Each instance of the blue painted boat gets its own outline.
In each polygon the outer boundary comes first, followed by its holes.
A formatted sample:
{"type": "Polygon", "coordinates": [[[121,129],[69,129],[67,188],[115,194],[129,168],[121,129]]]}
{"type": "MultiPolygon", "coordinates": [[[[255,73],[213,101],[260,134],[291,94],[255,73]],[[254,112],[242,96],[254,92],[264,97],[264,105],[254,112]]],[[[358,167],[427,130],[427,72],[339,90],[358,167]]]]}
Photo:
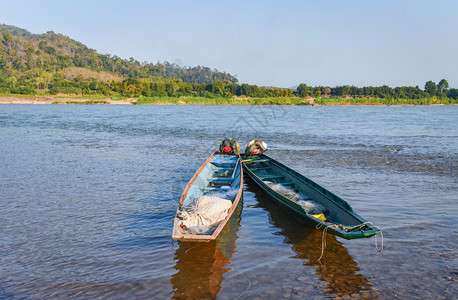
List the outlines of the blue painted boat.
{"type": "Polygon", "coordinates": [[[285,210],[296,217],[301,221],[317,228],[347,239],[367,238],[375,235],[381,232],[380,228],[365,220],[353,211],[352,207],[344,200],[313,181],[266,155],[244,156],[242,160],[244,169],[251,179],[285,210]]]}
{"type": "Polygon", "coordinates": [[[182,241],[208,242],[217,238],[227,223],[239,203],[242,196],[243,184],[243,176],[242,165],[240,156],[234,155],[223,155],[216,151],[204,162],[191,179],[184,190],[174,219],[172,238],[182,241]],[[209,232],[204,234],[190,233],[181,226],[180,213],[188,207],[192,206],[195,200],[203,196],[215,196],[231,194],[224,200],[229,200],[233,202],[228,210],[227,214],[223,220],[209,232]]]}

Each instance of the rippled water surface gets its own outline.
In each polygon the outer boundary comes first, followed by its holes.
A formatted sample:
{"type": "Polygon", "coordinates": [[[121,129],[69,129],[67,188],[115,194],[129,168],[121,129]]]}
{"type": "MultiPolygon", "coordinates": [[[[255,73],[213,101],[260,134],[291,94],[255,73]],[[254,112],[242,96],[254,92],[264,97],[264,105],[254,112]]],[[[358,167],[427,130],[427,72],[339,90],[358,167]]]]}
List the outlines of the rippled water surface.
{"type": "Polygon", "coordinates": [[[458,107],[396,107],[144,106],[0,105],[0,299],[127,299],[213,299],[341,298],[386,299],[456,299],[457,290],[458,162],[458,107]],[[322,232],[296,221],[278,207],[249,180],[245,181],[243,202],[218,241],[205,244],[176,242],[171,239],[172,219],[183,188],[200,165],[227,135],[239,140],[243,148],[251,138],[258,137],[268,142],[270,155],[334,192],[350,203],[356,212],[383,229],[385,249],[379,254],[374,247],[374,239],[348,241],[328,234],[324,257],[320,262],[322,232]]]}

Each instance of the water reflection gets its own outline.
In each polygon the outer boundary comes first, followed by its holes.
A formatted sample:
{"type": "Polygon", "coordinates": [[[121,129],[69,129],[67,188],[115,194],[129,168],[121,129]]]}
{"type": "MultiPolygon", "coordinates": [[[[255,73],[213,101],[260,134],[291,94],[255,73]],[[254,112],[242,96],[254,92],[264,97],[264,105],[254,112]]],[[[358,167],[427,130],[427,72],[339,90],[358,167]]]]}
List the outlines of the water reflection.
{"type": "Polygon", "coordinates": [[[294,258],[306,260],[304,265],[316,267],[316,274],[320,277],[321,281],[326,282],[325,294],[335,294],[341,296],[348,295],[355,296],[359,295],[365,298],[376,297],[375,291],[364,275],[358,273],[360,270],[355,261],[340,241],[333,235],[327,234],[326,241],[327,245],[325,250],[324,257],[318,262],[321,253],[322,231],[319,231],[312,227],[305,225],[293,218],[278,206],[274,203],[272,199],[252,182],[248,181],[249,190],[254,193],[260,207],[264,208],[270,214],[270,223],[282,231],[274,233],[285,236],[284,243],[292,245],[292,250],[297,254],[294,258]]]}
{"type": "Polygon", "coordinates": [[[237,234],[240,224],[240,218],[243,199],[241,199],[238,206],[233,215],[228,222],[217,240],[206,243],[178,242],[178,247],[175,251],[175,258],[176,263],[174,267],[178,272],[172,276],[171,281],[173,288],[173,299],[215,299],[221,288],[221,284],[224,278],[223,274],[231,270],[230,265],[232,256],[236,249],[235,242],[238,238],[237,234]]]}

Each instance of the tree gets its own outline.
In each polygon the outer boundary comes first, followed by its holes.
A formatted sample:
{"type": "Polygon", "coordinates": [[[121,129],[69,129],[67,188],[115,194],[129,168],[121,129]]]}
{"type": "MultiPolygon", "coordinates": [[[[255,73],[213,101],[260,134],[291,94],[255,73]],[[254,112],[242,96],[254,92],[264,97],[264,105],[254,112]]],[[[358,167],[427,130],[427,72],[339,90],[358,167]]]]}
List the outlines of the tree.
{"type": "Polygon", "coordinates": [[[38,47],[40,50],[44,50],[44,49],[46,46],[46,42],[43,40],[42,39],[39,43],[38,47]]]}
{"type": "Polygon", "coordinates": [[[328,97],[331,92],[331,89],[329,87],[325,87],[324,89],[323,87],[323,93],[325,97],[328,97]]]}
{"type": "Polygon", "coordinates": [[[4,32],[2,33],[3,37],[3,43],[4,45],[8,45],[11,40],[12,40],[12,36],[11,34],[7,32],[4,32]]]}
{"type": "Polygon", "coordinates": [[[445,89],[446,91],[449,87],[449,86],[448,82],[444,79],[443,79],[438,83],[437,88],[441,91],[439,92],[444,92],[445,89]]]}
{"type": "Polygon", "coordinates": [[[297,96],[301,97],[305,97],[309,95],[310,91],[310,87],[303,83],[302,83],[300,84],[299,84],[296,90],[297,90],[297,96]]]}
{"type": "Polygon", "coordinates": [[[11,76],[9,79],[9,82],[12,87],[15,87],[17,82],[17,78],[15,76],[11,76]]]}
{"type": "Polygon", "coordinates": [[[447,96],[450,98],[454,99],[458,99],[458,89],[452,89],[454,88],[450,89],[447,93],[447,96]]]}
{"type": "Polygon", "coordinates": [[[436,84],[432,81],[427,81],[429,82],[426,82],[424,91],[428,93],[431,97],[432,96],[436,95],[437,88],[436,84]]]}
{"type": "Polygon", "coordinates": [[[349,95],[350,93],[350,86],[346,85],[344,86],[342,86],[342,97],[345,97],[349,95]]]}

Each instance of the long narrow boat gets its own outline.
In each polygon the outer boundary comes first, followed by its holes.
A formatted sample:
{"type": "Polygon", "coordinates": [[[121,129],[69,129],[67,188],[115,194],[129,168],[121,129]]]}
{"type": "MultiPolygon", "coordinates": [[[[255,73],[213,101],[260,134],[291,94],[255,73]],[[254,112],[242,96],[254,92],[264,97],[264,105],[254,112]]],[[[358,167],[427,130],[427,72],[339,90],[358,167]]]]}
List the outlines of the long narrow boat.
{"type": "Polygon", "coordinates": [[[379,228],[364,219],[353,211],[352,207],[345,201],[336,195],[304,176],[266,155],[245,156],[243,162],[244,169],[252,180],[278,203],[284,209],[305,223],[347,239],[367,238],[375,235],[380,232],[379,228]]]}
{"type": "Polygon", "coordinates": [[[243,184],[243,178],[242,165],[240,156],[234,155],[225,155],[215,152],[204,162],[191,179],[184,190],[174,220],[172,238],[183,241],[208,242],[217,238],[235,210],[242,196],[243,184]],[[191,232],[183,227],[181,213],[195,204],[195,200],[204,196],[213,197],[224,197],[224,200],[230,200],[232,203],[225,216],[219,223],[213,225],[208,232],[201,233],[191,232]]]}

